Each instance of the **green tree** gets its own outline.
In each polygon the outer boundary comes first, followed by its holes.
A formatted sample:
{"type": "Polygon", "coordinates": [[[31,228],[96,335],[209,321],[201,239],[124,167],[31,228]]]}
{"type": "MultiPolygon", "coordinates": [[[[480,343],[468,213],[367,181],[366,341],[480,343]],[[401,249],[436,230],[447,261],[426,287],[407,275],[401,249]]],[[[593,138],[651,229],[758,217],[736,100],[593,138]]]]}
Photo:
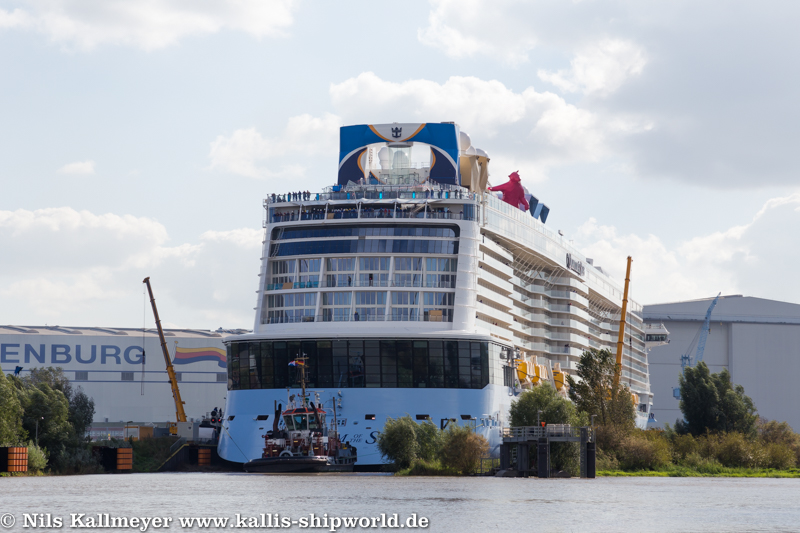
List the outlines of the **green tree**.
{"type": "Polygon", "coordinates": [[[685,420],[676,422],[676,431],[690,433],[696,436],[708,432],[736,432],[755,437],[757,417],[755,406],[751,398],[745,395],[744,388],[740,385],[733,385],[728,370],[724,369],[716,374],[711,374],[705,362],[700,362],[694,367],[686,367],[679,379],[681,400],[679,405],[685,420]]]}
{"type": "Polygon", "coordinates": [[[73,427],[76,438],[80,441],[86,440],[85,433],[92,424],[95,411],[95,407],[93,399],[87,396],[80,386],[79,386],[69,399],[69,421],[73,427]]]}
{"type": "Polygon", "coordinates": [[[22,441],[25,437],[22,423],[24,411],[17,394],[16,388],[10,378],[7,378],[0,370],[0,445],[15,445],[22,441]]]}
{"type": "Polygon", "coordinates": [[[414,460],[418,457],[419,451],[419,446],[416,433],[417,424],[407,415],[397,419],[388,418],[383,429],[380,433],[377,440],[377,447],[382,456],[394,463],[395,467],[400,469],[409,467],[414,460]]]}
{"type": "Polygon", "coordinates": [[[446,467],[452,468],[463,474],[473,473],[477,468],[481,458],[485,456],[488,451],[489,445],[484,437],[476,433],[469,426],[458,426],[452,423],[444,433],[440,455],[442,464],[446,467]]]}
{"type": "Polygon", "coordinates": [[[58,468],[58,463],[74,433],[73,429],[69,422],[69,403],[61,390],[54,390],[46,383],[41,383],[35,386],[18,390],[20,401],[24,409],[23,426],[29,435],[35,438],[38,433],[38,444],[49,453],[51,466],[58,468]]]}
{"type": "Polygon", "coordinates": [[[576,373],[580,380],[576,380],[571,376],[567,376],[570,399],[574,402],[578,410],[597,417],[597,422],[601,425],[606,426],[610,425],[617,426],[626,430],[633,429],[635,420],[635,407],[631,400],[631,394],[628,388],[622,384],[615,382],[615,374],[618,370],[615,357],[608,349],[598,350],[592,349],[583,352],[577,365],[576,373]]]}
{"type": "MultiPolygon", "coordinates": [[[[509,411],[510,424],[514,427],[537,425],[537,415],[539,421],[548,424],[570,424],[574,426],[588,425],[588,420],[585,413],[579,413],[573,403],[559,395],[557,391],[548,384],[543,384],[521,394],[517,400],[513,400],[509,411]]],[[[577,472],[579,464],[579,445],[575,443],[551,443],[551,466],[556,470],[568,471],[573,474],[577,472]]],[[[531,464],[535,466],[535,449],[531,449],[531,464]]]]}
{"type": "Polygon", "coordinates": [[[443,441],[443,432],[434,424],[429,420],[421,424],[416,424],[415,431],[418,448],[417,457],[425,461],[432,461],[436,459],[442,447],[443,441]]]}

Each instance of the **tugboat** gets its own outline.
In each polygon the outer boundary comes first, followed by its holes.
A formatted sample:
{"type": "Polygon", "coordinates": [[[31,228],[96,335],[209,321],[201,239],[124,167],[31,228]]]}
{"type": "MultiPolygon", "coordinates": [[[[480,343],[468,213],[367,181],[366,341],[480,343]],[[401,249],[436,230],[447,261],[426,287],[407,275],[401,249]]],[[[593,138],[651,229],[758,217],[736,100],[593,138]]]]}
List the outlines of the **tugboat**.
{"type": "Polygon", "coordinates": [[[283,410],[280,404],[276,407],[272,430],[263,435],[265,442],[262,457],[248,462],[244,464],[244,472],[273,473],[309,473],[332,472],[352,472],[357,458],[357,449],[348,443],[339,441],[335,400],[333,406],[333,423],[330,429],[326,423],[326,413],[317,394],[315,403],[309,401],[305,386],[305,358],[299,358],[289,364],[298,368],[302,391],[299,398],[292,394],[288,398],[287,410],[283,410]],[[281,429],[278,425],[282,419],[285,427],[281,429]]]}

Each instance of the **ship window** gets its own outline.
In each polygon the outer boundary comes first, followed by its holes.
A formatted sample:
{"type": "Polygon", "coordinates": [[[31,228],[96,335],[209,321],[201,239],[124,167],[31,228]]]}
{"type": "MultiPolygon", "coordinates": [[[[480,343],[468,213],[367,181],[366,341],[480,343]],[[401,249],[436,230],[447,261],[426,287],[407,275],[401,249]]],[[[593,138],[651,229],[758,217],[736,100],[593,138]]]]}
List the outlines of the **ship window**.
{"type": "Polygon", "coordinates": [[[308,417],[305,415],[293,415],[293,424],[295,430],[308,430],[308,417]]]}
{"type": "Polygon", "coordinates": [[[366,414],[365,416],[365,420],[374,420],[376,419],[376,415],[374,414],[366,414]]]}
{"type": "Polygon", "coordinates": [[[261,421],[266,421],[269,417],[269,415],[258,415],[256,418],[256,420],[261,421]]]}
{"type": "MultiPolygon", "coordinates": [[[[262,341],[255,343],[231,343],[231,352],[240,356],[229,361],[229,386],[230,390],[249,389],[278,389],[297,386],[299,382],[295,372],[290,372],[289,361],[302,351],[307,358],[306,373],[307,383],[317,387],[358,388],[370,387],[391,388],[465,388],[480,389],[490,383],[503,384],[499,345],[480,341],[424,340],[391,339],[385,340],[343,339],[334,341],[262,341]]],[[[295,428],[295,423],[290,419],[287,424],[295,428]]]]}
{"type": "Polygon", "coordinates": [[[417,414],[416,416],[416,420],[429,420],[431,419],[430,415],[426,414],[417,414]]]}

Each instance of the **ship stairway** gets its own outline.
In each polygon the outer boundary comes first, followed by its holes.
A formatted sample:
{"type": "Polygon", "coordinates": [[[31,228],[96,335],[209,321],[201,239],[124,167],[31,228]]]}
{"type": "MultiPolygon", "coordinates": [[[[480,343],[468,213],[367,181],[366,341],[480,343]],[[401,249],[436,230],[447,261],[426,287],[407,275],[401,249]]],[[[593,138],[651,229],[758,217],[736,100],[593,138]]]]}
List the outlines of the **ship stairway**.
{"type": "MultiPolygon", "coordinates": [[[[279,244],[275,244],[272,248],[270,254],[270,258],[277,256],[277,255],[279,251],[279,244]]],[[[280,227],[278,231],[277,235],[275,239],[276,241],[280,241],[283,237],[285,228],[284,227],[280,227]]]]}

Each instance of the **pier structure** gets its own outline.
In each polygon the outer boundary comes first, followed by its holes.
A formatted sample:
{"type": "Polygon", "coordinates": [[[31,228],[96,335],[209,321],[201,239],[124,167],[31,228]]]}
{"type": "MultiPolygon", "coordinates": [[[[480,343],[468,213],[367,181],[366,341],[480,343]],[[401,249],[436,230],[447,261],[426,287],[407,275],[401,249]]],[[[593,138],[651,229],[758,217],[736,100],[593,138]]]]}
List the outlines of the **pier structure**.
{"type": "Polygon", "coordinates": [[[596,449],[594,431],[592,427],[573,427],[567,424],[550,424],[542,427],[534,426],[527,426],[504,428],[502,434],[503,442],[500,449],[500,470],[507,472],[513,471],[519,476],[528,477],[534,472],[538,478],[551,478],[550,457],[550,443],[555,442],[575,442],[580,444],[580,478],[596,478],[596,449]],[[530,456],[531,448],[536,449],[536,469],[532,468],[530,464],[530,456]]]}

